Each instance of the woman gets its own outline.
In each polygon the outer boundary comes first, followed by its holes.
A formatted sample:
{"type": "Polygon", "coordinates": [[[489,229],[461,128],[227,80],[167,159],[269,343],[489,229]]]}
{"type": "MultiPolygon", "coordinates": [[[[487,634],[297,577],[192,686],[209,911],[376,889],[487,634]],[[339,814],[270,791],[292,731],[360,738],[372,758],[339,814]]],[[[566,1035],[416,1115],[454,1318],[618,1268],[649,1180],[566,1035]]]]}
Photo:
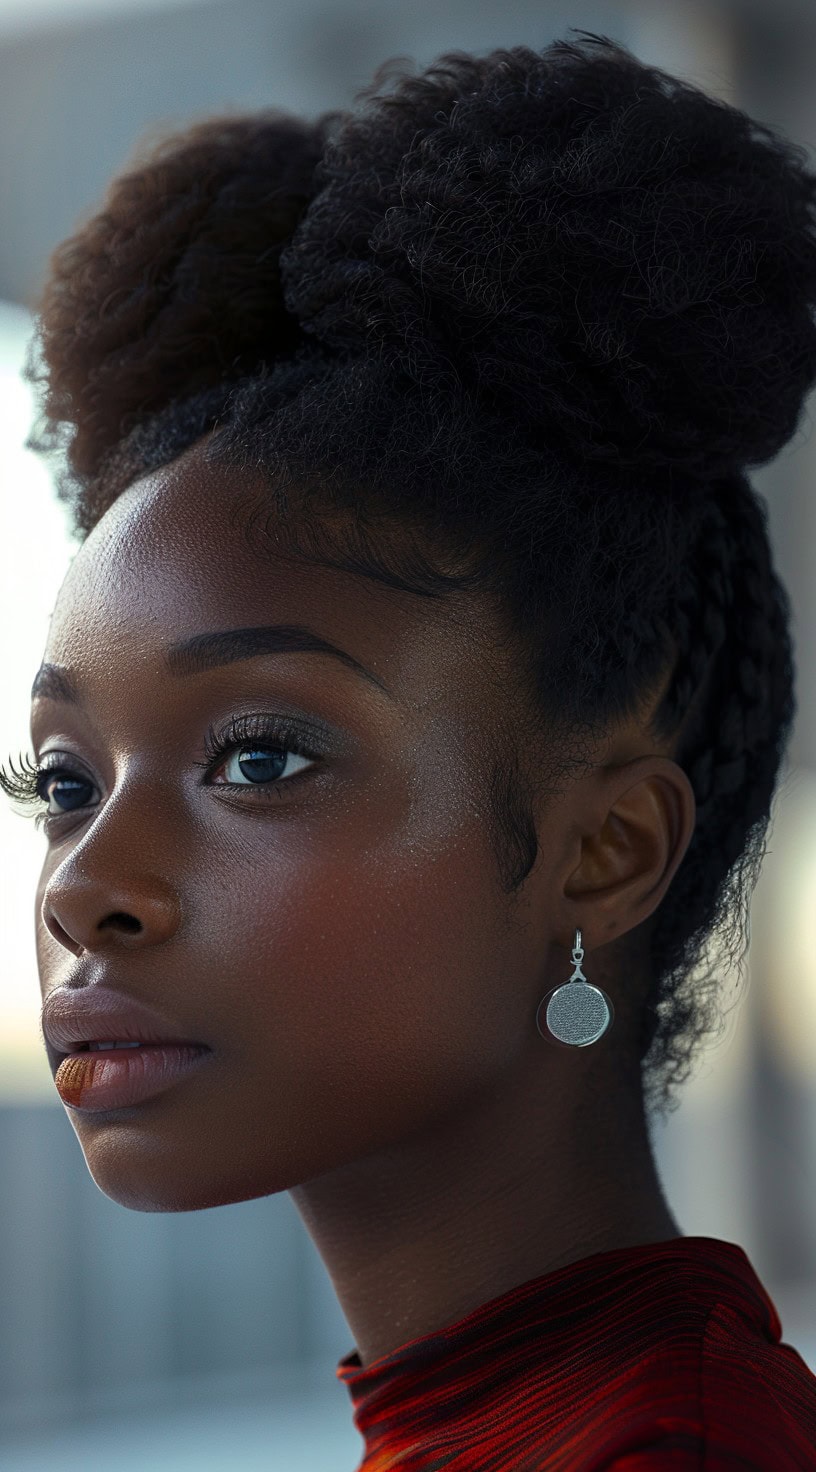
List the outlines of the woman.
{"type": "Polygon", "coordinates": [[[586,31],[581,41],[441,58],[422,74],[377,75],[351,111],[304,122],[276,111],[207,120],[161,142],[113,182],[103,208],[54,252],[37,324],[43,409],[29,445],[63,457],[57,483],[80,545],[59,593],[32,699],[33,764],[2,773],[5,792],[42,810],[50,844],[37,894],[37,947],[48,1058],[95,1183],[109,1198],[140,1212],[197,1210],[289,1190],[321,1255],[356,1343],[337,1367],[365,1442],[363,1469],[805,1468],[816,1454],[816,1378],[782,1336],[776,1309],[738,1244],[683,1235],[664,1196],[651,1149],[651,1119],[668,1111],[718,1013],[724,952],[744,949],[743,924],[795,708],[788,598],[772,567],[764,508],[745,475],[789,442],[816,374],[816,182],[799,150],[737,111],[586,31]]]}

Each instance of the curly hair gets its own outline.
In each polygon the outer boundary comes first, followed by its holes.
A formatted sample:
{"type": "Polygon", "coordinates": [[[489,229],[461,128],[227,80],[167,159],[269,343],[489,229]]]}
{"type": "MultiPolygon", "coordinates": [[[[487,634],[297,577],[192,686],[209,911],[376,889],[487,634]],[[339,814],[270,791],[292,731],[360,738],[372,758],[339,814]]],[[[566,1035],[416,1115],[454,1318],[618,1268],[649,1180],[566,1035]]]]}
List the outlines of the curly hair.
{"type": "Polygon", "coordinates": [[[704,1037],[717,1025],[723,963],[742,959],[776,784],[796,710],[789,599],[772,566],[765,506],[744,473],[770,460],[792,436],[816,373],[814,187],[805,152],[735,108],[640,60],[610,38],[582,30],[539,51],[519,46],[480,57],[449,51],[419,74],[411,63],[386,61],[348,109],[305,121],[273,109],[206,119],[143,146],[109,187],[103,207],[52,252],[25,375],[43,389],[28,446],[57,460],[56,489],[81,540],[131,481],[178,457],[203,436],[209,461],[259,472],[262,488],[244,532],[288,554],[437,599],[460,587],[492,593],[502,627],[517,647],[519,677],[539,741],[496,753],[488,804],[502,886],[516,895],[539,852],[533,802],[546,780],[586,767],[593,739],[658,696],[647,728],[688,774],[698,804],[694,836],[661,903],[636,935],[644,962],[637,1059],[647,1109],[668,1114],[704,1037]]]}

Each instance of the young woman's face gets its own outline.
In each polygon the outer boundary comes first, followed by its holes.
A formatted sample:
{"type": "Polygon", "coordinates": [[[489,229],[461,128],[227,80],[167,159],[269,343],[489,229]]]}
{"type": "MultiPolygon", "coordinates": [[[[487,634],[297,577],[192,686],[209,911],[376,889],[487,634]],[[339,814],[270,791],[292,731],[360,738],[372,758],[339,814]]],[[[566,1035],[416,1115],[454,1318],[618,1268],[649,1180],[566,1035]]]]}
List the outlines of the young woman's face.
{"type": "MultiPolygon", "coordinates": [[[[77,552],[58,596],[43,659],[66,670],[79,692],[77,704],[43,695],[32,702],[32,738],[38,763],[58,753],[81,788],[50,787],[48,849],[36,898],[37,951],[42,997],[59,987],[106,984],[157,1009],[178,1036],[207,1043],[212,1056],[159,1095],[119,1111],[68,1110],[93,1178],[105,1194],[129,1208],[152,1211],[204,1208],[277,1192],[417,1136],[519,1067],[519,1050],[534,1052],[538,1071],[555,1063],[533,1022],[545,985],[550,918],[503,893],[490,840],[486,797],[492,736],[503,716],[514,740],[511,670],[476,605],[425,600],[324,568],[286,564],[254,549],[243,535],[244,512],[259,489],[248,477],[207,465],[197,451],[128,488],[77,552]],[[204,634],[276,625],[305,627],[349,656],[291,648],[196,666],[170,649],[204,634]],[[239,717],[261,718],[274,734],[241,742],[205,770],[205,735],[239,717]],[[298,732],[311,755],[288,751],[280,722],[298,732]]],[[[564,852],[554,827],[552,851],[539,855],[537,903],[564,852]]]]}

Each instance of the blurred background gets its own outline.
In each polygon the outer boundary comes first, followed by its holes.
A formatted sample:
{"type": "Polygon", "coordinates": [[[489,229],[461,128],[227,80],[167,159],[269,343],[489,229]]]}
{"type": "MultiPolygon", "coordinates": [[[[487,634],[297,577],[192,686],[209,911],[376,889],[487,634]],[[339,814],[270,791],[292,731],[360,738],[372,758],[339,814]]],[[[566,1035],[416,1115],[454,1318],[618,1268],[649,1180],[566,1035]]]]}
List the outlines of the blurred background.
{"type": "MultiPolygon", "coordinates": [[[[285,1469],[290,1472],[354,1472],[363,1450],[335,1365],[354,1343],[321,1262],[287,1194],[197,1213],[147,1215],[121,1208],[96,1188],[52,1080],[40,1035],[33,904],[46,839],[4,799],[0,806],[2,921],[0,1020],[0,1469],[42,1469],[285,1469]]],[[[0,490],[2,513],[0,761],[28,751],[29,691],[43,652],[51,610],[74,549],[47,470],[24,446],[33,403],[20,372],[50,251],[99,203],[106,185],[147,131],[176,127],[214,111],[279,105],[308,115],[348,104],[386,56],[407,56],[422,67],[448,48],[475,51],[525,44],[539,49],[574,26],[605,33],[654,63],[755,115],[811,150],[816,142],[816,9],[810,0],[625,0],[605,4],[579,0],[230,0],[0,0],[0,490]]],[[[677,1113],[656,1130],[656,1155],[668,1198],[684,1233],[718,1236],[743,1246],[781,1313],[784,1334],[816,1372],[816,659],[816,492],[810,403],[795,441],[752,481],[767,499],[777,566],[791,594],[798,665],[799,715],[752,912],[748,965],[723,1037],[702,1057],[677,1113]]]]}

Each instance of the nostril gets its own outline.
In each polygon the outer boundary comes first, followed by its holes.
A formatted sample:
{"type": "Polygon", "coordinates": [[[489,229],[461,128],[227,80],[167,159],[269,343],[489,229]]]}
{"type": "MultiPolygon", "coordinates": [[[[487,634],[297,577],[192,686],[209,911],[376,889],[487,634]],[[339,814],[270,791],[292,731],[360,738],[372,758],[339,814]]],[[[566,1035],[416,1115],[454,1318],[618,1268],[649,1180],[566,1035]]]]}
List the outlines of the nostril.
{"type": "Polygon", "coordinates": [[[102,923],[100,929],[113,925],[119,926],[126,931],[135,932],[141,931],[142,927],[140,922],[134,917],[124,912],[112,912],[102,923]]]}

